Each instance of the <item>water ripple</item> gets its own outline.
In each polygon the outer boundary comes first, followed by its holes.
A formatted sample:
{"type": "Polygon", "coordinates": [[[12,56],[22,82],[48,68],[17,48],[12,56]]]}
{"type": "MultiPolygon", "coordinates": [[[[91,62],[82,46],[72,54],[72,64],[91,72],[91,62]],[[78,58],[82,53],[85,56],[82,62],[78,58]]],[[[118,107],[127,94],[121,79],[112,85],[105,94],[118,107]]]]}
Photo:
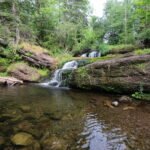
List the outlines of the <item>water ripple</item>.
{"type": "Polygon", "coordinates": [[[79,137],[80,137],[77,143],[78,146],[76,147],[79,149],[98,150],[125,150],[126,148],[126,144],[125,146],[124,142],[126,138],[126,135],[123,135],[120,128],[114,128],[110,130],[105,131],[106,125],[105,127],[103,121],[98,120],[97,115],[97,114],[92,113],[88,113],[85,118],[84,128],[82,132],[80,133],[79,137]]]}

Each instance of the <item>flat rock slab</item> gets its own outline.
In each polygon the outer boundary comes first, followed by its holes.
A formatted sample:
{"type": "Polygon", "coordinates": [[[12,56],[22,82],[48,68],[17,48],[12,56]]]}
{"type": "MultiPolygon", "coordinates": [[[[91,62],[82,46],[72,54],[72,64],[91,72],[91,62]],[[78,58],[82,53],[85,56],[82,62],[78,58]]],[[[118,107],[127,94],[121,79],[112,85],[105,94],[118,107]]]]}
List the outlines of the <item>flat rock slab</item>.
{"type": "Polygon", "coordinates": [[[13,85],[19,84],[23,84],[23,81],[21,80],[19,80],[13,77],[0,77],[0,85],[15,86],[13,85]]]}
{"type": "Polygon", "coordinates": [[[72,74],[69,82],[70,86],[83,89],[93,89],[110,92],[119,93],[133,93],[140,90],[142,88],[144,93],[145,92],[149,92],[150,90],[150,55],[143,55],[139,56],[133,56],[122,58],[114,58],[110,60],[98,61],[96,61],[96,62],[74,70],[72,74]]]}

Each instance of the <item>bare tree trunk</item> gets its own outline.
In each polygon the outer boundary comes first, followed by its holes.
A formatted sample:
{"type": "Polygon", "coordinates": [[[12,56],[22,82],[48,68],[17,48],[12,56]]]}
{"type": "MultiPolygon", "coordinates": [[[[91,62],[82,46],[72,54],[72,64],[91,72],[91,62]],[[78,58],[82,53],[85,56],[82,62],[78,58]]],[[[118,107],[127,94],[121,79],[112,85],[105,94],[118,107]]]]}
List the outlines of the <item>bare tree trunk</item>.
{"type": "Polygon", "coordinates": [[[127,44],[127,0],[125,0],[125,19],[124,24],[125,36],[125,44],[127,44]]]}
{"type": "Polygon", "coordinates": [[[17,46],[19,44],[20,38],[20,34],[19,25],[18,20],[19,22],[19,16],[18,18],[17,12],[15,0],[13,0],[12,3],[12,13],[14,17],[15,29],[15,33],[14,44],[17,46]]]}

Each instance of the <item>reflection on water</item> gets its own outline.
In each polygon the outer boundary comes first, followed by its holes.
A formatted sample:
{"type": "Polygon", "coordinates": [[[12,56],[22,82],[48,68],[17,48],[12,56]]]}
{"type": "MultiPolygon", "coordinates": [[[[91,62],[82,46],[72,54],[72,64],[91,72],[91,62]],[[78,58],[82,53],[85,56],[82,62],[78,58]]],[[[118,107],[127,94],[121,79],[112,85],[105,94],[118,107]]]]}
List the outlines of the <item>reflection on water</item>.
{"type": "Polygon", "coordinates": [[[97,93],[78,91],[80,90],[56,89],[29,85],[27,86],[4,88],[0,88],[0,149],[8,150],[19,149],[30,150],[30,149],[57,150],[124,150],[128,149],[145,150],[150,149],[150,128],[149,130],[150,122],[150,109],[149,104],[139,105],[139,103],[134,103],[135,110],[122,111],[126,104],[123,104],[116,108],[112,109],[104,106],[103,102],[115,99],[115,96],[106,96],[97,93]],[[19,147],[10,139],[15,135],[22,132],[27,133],[33,136],[33,140],[32,144],[24,146],[20,145],[19,147]]]}
{"type": "Polygon", "coordinates": [[[81,137],[78,142],[78,144],[82,143],[82,141],[86,141],[85,144],[82,145],[77,147],[79,149],[84,149],[86,148],[92,150],[105,150],[112,149],[117,150],[122,149],[120,150],[126,149],[126,146],[124,142],[124,139],[126,139],[126,136],[121,133],[121,129],[120,128],[116,128],[112,129],[108,132],[104,132],[105,128],[106,128],[102,121],[98,121],[97,115],[95,114],[90,113],[88,114],[87,114],[84,127],[83,132],[80,133],[81,137]]]}

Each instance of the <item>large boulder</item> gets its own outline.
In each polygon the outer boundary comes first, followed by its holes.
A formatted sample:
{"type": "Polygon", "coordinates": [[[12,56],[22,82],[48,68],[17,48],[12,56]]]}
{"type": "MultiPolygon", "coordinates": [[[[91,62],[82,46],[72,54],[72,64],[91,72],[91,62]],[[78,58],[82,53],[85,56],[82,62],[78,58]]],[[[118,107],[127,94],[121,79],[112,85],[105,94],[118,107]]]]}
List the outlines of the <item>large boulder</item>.
{"type": "Polygon", "coordinates": [[[28,44],[23,44],[21,49],[18,52],[22,57],[25,61],[27,61],[33,65],[37,67],[43,68],[44,67],[51,69],[55,68],[56,64],[56,60],[49,55],[48,51],[38,46],[36,46],[28,44]]]}
{"type": "Polygon", "coordinates": [[[102,61],[98,61],[94,63],[85,66],[78,69],[73,72],[69,82],[70,86],[85,89],[93,89],[102,90],[110,92],[121,93],[131,93],[136,91],[143,90],[143,92],[149,92],[150,90],[150,55],[143,55],[141,56],[134,56],[114,59],[102,61]]]}
{"type": "Polygon", "coordinates": [[[28,82],[34,82],[38,81],[41,77],[40,73],[35,68],[31,67],[25,63],[21,62],[20,63],[16,63],[11,65],[8,69],[8,73],[14,77],[21,80],[28,82]]]}

